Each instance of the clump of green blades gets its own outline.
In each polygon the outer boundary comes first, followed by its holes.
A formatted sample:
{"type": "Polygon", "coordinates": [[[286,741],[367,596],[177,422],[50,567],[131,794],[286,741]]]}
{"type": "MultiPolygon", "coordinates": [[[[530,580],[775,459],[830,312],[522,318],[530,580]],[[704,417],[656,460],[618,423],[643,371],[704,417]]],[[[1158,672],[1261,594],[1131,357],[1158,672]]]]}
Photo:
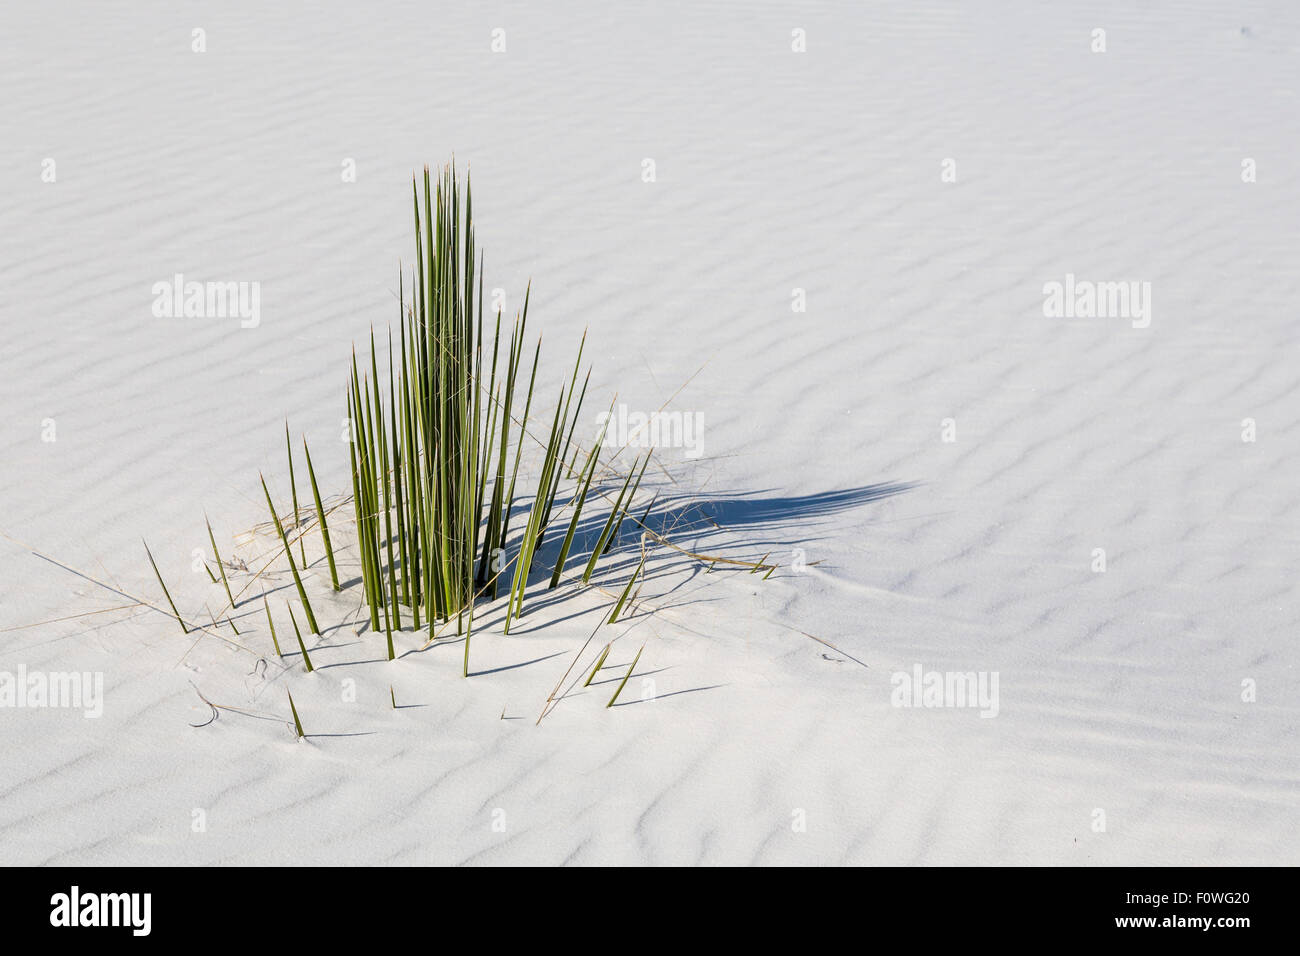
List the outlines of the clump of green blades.
{"type": "MultiPolygon", "coordinates": [[[[502,580],[508,583],[504,633],[522,614],[529,577],[552,518],[571,509],[549,576],[549,588],[559,586],[586,502],[605,493],[598,486],[604,429],[587,450],[574,438],[591,372],[577,388],[586,335],[558,396],[546,435],[529,429],[541,352],[541,336],[533,349],[526,390],[521,386],[530,288],[502,350],[502,313],[498,309],[489,342],[484,330],[483,270],[476,251],[469,182],[462,192],[453,166],[432,177],[426,166],[422,185],[414,179],[415,263],[408,276],[399,272],[397,343],[389,331],[384,383],[373,329],[367,362],[353,351],[347,394],[352,486],[362,581],[372,631],[385,633],[389,660],[396,659],[394,633],[403,631],[403,607],[414,630],[426,625],[432,641],[439,621],[466,636],[462,675],[469,676],[470,635],[477,597],[498,598],[502,580]],[[523,529],[516,536],[510,561],[506,552],[522,461],[535,444],[543,452],[523,529]],[[575,484],[568,502],[556,511],[556,497],[565,474],[575,484]]],[[[290,435],[285,425],[293,519],[286,528],[263,478],[263,494],[310,633],[322,634],[302,578],[310,566],[304,537],[310,523],[299,504],[290,435]],[[296,561],[289,532],[299,544],[296,561]]],[[[634,459],[589,557],[573,577],[588,585],[600,558],[615,546],[649,459],[634,459]]],[[[342,590],[324,504],[305,438],[303,448],[318,529],[334,591],[342,590]]],[[[239,605],[209,523],[207,533],[231,610],[239,605]]],[[[146,553],[172,613],[185,632],[189,631],[146,544],[146,553]]],[[[641,561],[607,621],[616,622],[644,566],[644,547],[641,561]]],[[[293,608],[288,609],[306,669],[313,669],[293,608]]],[[[276,653],[283,657],[265,595],[262,600],[276,653]]]]}
{"type": "MultiPolygon", "coordinates": [[[[363,584],[373,630],[390,633],[402,627],[402,607],[408,608],[415,629],[457,619],[457,634],[468,628],[477,595],[496,597],[500,580],[510,581],[505,631],[521,613],[529,572],[551,516],[564,464],[586,391],[586,381],[574,402],[583,349],[580,344],[568,385],[561,388],[545,443],[527,430],[540,358],[540,336],[533,352],[521,416],[518,410],[529,295],[510,332],[506,354],[501,354],[502,315],[498,309],[490,340],[484,336],[483,274],[475,246],[471,190],[467,181],[463,194],[453,167],[432,177],[426,167],[422,184],[413,181],[416,263],[409,276],[399,275],[399,319],[396,344],[389,335],[386,394],[380,383],[381,364],[372,331],[368,363],[354,352],[347,399],[352,428],[351,465],[363,584]],[[545,449],[531,506],[513,561],[504,560],[520,463],[530,442],[545,449]]],[[[585,482],[579,482],[579,499],[586,498],[597,455],[593,448],[585,482]]],[[[567,556],[567,539],[558,564],[567,556]]]]}

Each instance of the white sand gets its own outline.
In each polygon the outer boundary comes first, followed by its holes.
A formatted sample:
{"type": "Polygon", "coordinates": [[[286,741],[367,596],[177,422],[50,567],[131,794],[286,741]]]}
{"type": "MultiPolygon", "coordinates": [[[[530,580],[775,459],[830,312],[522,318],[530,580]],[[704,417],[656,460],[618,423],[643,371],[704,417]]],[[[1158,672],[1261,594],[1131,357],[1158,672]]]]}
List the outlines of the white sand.
{"type": "MultiPolygon", "coordinates": [[[[20,627],[126,602],[0,538],[0,670],[103,672],[104,716],[57,709],[0,709],[0,843],[5,863],[579,863],[1236,864],[1300,862],[1296,691],[1300,296],[1300,10],[1292,2],[1092,4],[1088,13],[1042,3],[686,4],[621,12],[520,3],[433,11],[428,3],[152,3],[6,7],[0,27],[0,315],[6,339],[0,394],[0,532],[131,593],[161,599],[139,541],[145,535],[187,614],[223,600],[190,562],[210,513],[222,548],[265,517],[257,472],[287,501],[282,421],[310,437],[322,483],[332,495],[350,487],[339,424],[349,343],[396,317],[396,263],[411,259],[409,174],[426,162],[470,164],[489,287],[503,286],[512,312],[533,277],[531,318],[558,377],[584,327],[595,370],[589,407],[657,408],[690,379],[671,407],[704,414],[704,458],[663,451],[679,495],[709,498],[722,529],[680,538],[681,545],[790,564],[794,547],[819,566],[762,580],[662,557],[642,596],[656,610],[607,630],[623,668],[639,647],[657,698],[643,702],[640,675],[606,711],[611,682],[568,698],[537,727],[542,702],[609,602],[572,589],[502,638],[499,611],[484,613],[469,680],[461,680],[459,642],[384,663],[382,638],[346,626],[310,643],[318,672],[262,664],[208,637],[194,645],[162,614],[140,610],[20,627]],[[261,321],[154,318],[151,285],[174,276],[261,283],[261,321]],[[891,707],[892,673],[926,670],[998,672],[1000,713],[891,707]],[[1066,277],[1151,282],[1153,319],[1044,317],[1043,286],[1066,277]],[[226,713],[210,726],[194,688],[216,702],[286,718],[289,686],[312,739],[298,744],[282,723],[226,713]],[[791,29],[807,29],[807,53],[791,52],[791,29]],[[1089,51],[1093,28],[1106,28],[1107,52],[1089,51]],[[493,27],[506,29],[506,53],[490,52],[493,27]],[[791,313],[793,288],[806,289],[807,313],[791,313]],[[191,52],[192,28],[206,29],[207,52],[191,52]]],[[[319,562],[309,576],[323,624],[352,620],[358,588],[330,601],[319,562]]],[[[244,641],[269,652],[258,600],[240,607],[244,641]]],[[[278,618],[293,585],[277,574],[278,618]]],[[[605,573],[622,582],[630,548],[605,573]]]]}

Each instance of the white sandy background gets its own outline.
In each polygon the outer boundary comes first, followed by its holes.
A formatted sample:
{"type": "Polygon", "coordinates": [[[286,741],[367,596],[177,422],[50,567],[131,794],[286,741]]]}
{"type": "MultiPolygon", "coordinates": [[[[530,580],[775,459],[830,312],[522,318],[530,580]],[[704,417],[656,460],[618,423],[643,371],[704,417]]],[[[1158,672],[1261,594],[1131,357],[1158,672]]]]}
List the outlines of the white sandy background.
{"type": "MultiPolygon", "coordinates": [[[[104,716],[52,709],[0,709],[0,855],[6,863],[698,863],[1113,864],[1298,863],[1297,667],[1300,408],[1300,9],[1290,3],[956,3],[443,5],[385,2],[7,4],[0,16],[0,329],[0,670],[103,672],[104,716]],[[790,564],[798,547],[815,568],[753,577],[661,558],[642,595],[650,608],[601,635],[620,668],[647,642],[623,706],[605,710],[613,682],[571,696],[537,727],[541,704],[610,601],[572,589],[503,638],[498,613],[485,613],[466,681],[456,640],[386,663],[382,637],[345,625],[310,643],[316,674],[270,656],[259,599],[241,606],[240,629],[269,665],[141,608],[50,622],[127,601],[30,553],[36,550],[125,591],[161,600],[139,538],[146,536],[186,613],[224,603],[190,563],[208,513],[224,550],[265,517],[258,470],[287,504],[282,422],[309,437],[324,491],[348,491],[346,447],[339,439],[349,345],[396,318],[397,264],[411,259],[411,171],[451,157],[471,171],[488,287],[503,287],[512,313],[532,277],[531,329],[544,330],[551,396],[584,328],[595,367],[588,406],[671,407],[704,415],[703,459],[666,448],[655,485],[687,511],[694,499],[722,526],[682,535],[680,545],[790,564]],[[1000,714],[891,707],[891,674],[913,668],[999,673],[1000,714]],[[261,321],[154,318],[151,285],[174,276],[261,283],[261,321]],[[1065,277],[1151,282],[1153,320],[1045,318],[1042,287],[1065,277]],[[288,686],[313,737],[299,744],[285,726],[288,686]],[[208,714],[195,688],[211,700],[280,719],[208,714]],[[807,313],[792,312],[792,289],[806,289],[807,313]]],[[[352,621],[357,588],[317,606],[323,624],[352,621]]],[[[608,588],[626,579],[629,543],[607,569],[608,588]]],[[[269,578],[280,619],[292,582],[269,578]]]]}

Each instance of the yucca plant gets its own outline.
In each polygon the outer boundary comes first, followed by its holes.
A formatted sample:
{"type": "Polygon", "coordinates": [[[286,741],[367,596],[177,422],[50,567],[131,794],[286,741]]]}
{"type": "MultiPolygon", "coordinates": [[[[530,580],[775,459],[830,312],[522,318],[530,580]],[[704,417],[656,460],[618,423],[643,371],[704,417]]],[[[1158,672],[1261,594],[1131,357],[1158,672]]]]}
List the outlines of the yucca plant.
{"type": "Polygon", "coordinates": [[[582,345],[556,401],[524,529],[511,562],[504,561],[521,462],[537,437],[528,430],[540,360],[541,339],[534,348],[521,417],[515,418],[521,389],[529,292],[504,344],[499,310],[489,338],[484,329],[483,274],[475,243],[469,182],[462,190],[452,167],[413,183],[416,263],[409,281],[399,275],[399,321],[395,344],[390,335],[387,362],[381,363],[372,332],[368,364],[354,352],[347,397],[352,430],[351,466],[362,581],[373,630],[400,630],[404,605],[418,628],[422,617],[432,639],[436,622],[455,620],[458,635],[467,631],[475,598],[486,592],[496,597],[500,578],[510,571],[506,627],[521,614],[529,572],[550,520],[561,478],[563,456],[571,444],[587,388],[577,391],[582,345]],[[379,375],[385,366],[389,376],[386,390],[379,375]]]}
{"type": "MultiPolygon", "coordinates": [[[[430,643],[453,623],[464,640],[461,675],[468,677],[476,599],[506,596],[503,632],[521,617],[531,574],[554,518],[564,531],[554,562],[547,567],[550,588],[559,586],[585,510],[589,516],[599,498],[613,505],[594,520],[600,530],[581,570],[581,584],[588,587],[600,557],[614,548],[632,508],[651,455],[635,459],[625,476],[601,460],[604,431],[587,446],[577,429],[591,377],[589,368],[579,384],[586,338],[584,331],[571,364],[566,360],[554,403],[532,420],[541,363],[541,338],[527,342],[530,284],[512,324],[501,312],[485,317],[484,274],[476,243],[469,181],[462,188],[453,166],[432,175],[427,167],[412,183],[415,256],[409,271],[398,270],[398,322],[388,331],[386,356],[371,329],[368,355],[353,348],[346,389],[351,485],[361,585],[372,631],[386,635],[388,660],[395,660],[404,627],[427,628],[430,643]],[[617,498],[602,490],[611,478],[617,498]],[[526,506],[516,510],[517,489],[526,506]]],[[[287,563],[308,632],[322,634],[304,579],[319,556],[307,557],[308,531],[314,514],[333,591],[341,590],[333,535],[306,438],[302,447],[312,501],[299,501],[290,431],[285,425],[291,519],[277,507],[264,477],[261,482],[278,547],[242,590],[234,590],[226,570],[248,571],[243,562],[223,562],[210,523],[206,527],[220,577],[206,569],[214,585],[220,582],[232,611],[248,587],[274,564],[287,563]]],[[[614,623],[635,598],[645,567],[644,534],[641,559],[604,623],[614,623]]],[[[285,605],[307,671],[314,669],[293,607],[285,605]]],[[[156,579],[178,624],[189,630],[148,551],[156,579]]],[[[264,610],[276,655],[283,657],[265,592],[264,610]]],[[[644,528],[653,500],[638,523],[644,528]]]]}

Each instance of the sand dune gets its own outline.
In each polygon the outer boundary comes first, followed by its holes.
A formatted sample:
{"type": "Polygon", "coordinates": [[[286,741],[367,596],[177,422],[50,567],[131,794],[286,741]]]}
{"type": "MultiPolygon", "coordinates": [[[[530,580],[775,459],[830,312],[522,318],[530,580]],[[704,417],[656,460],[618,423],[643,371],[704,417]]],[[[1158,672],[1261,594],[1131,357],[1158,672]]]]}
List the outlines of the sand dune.
{"type": "MultiPolygon", "coordinates": [[[[1298,337],[1300,13],[1287,2],[1094,4],[1085,13],[1035,3],[681,4],[638,11],[516,4],[430,13],[427,3],[177,6],[149,0],[126,9],[58,4],[5,12],[0,73],[6,93],[0,161],[0,316],[6,339],[0,410],[0,670],[102,672],[104,716],[50,708],[0,708],[0,837],[7,863],[701,864],[1297,864],[1296,553],[1300,542],[1298,337]],[[346,446],[339,440],[349,345],[396,318],[397,263],[410,255],[409,175],[451,156],[470,170],[488,280],[514,312],[532,278],[531,320],[557,356],[587,332],[595,403],[702,414],[702,456],[661,449],[664,526],[682,548],[783,564],[768,580],[657,552],[643,594],[648,605],[614,630],[609,672],[535,723],[548,693],[609,604],[602,594],[538,595],[516,634],[500,636],[500,607],[485,611],[467,681],[455,639],[386,663],[381,639],[358,624],[356,589],[320,599],[331,629],[309,645],[316,673],[271,655],[259,598],[236,612],[252,654],[194,635],[102,586],[161,599],[139,540],[146,537],[182,608],[220,607],[219,590],[190,566],[208,515],[224,548],[266,518],[257,473],[287,499],[282,423],[309,436],[324,491],[349,492],[346,446]],[[261,322],[154,317],[152,286],[174,277],[260,283],[261,322]],[[1150,318],[1044,316],[1044,284],[1079,280],[1151,283],[1150,318]],[[999,675],[999,709],[894,707],[895,676],[924,671],[999,675]],[[617,708],[603,706],[643,641],[645,653],[617,708]],[[301,745],[286,728],[288,686],[312,737],[301,745]]],[[[636,557],[629,543],[599,578],[615,595],[636,557]]],[[[291,578],[274,574],[273,603],[293,595],[291,578]]]]}

